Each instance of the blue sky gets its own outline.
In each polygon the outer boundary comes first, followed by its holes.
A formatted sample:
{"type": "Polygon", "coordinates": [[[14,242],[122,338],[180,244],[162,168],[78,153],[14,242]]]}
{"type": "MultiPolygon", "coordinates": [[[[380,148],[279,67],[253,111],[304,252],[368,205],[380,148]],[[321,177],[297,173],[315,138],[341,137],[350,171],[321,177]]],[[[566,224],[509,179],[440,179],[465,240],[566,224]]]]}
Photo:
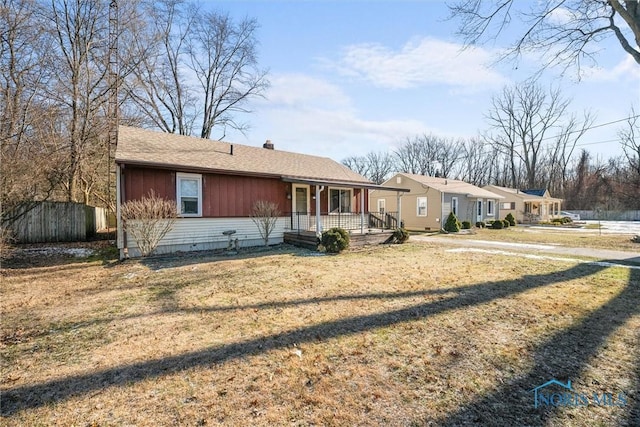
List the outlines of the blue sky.
{"type": "MultiPolygon", "coordinates": [[[[525,58],[516,66],[512,63],[492,64],[501,46],[497,44],[462,50],[461,41],[455,35],[456,23],[447,20],[448,10],[442,1],[319,1],[258,1],[228,0],[205,3],[207,8],[216,8],[239,20],[246,16],[258,20],[259,58],[260,66],[269,69],[271,85],[265,99],[252,101],[253,114],[243,117],[252,127],[245,135],[227,131],[226,141],[258,146],[270,138],[278,149],[330,157],[339,161],[348,156],[392,150],[409,137],[424,133],[455,137],[475,136],[487,128],[484,116],[488,111],[490,99],[506,85],[523,81],[539,68],[538,58],[525,58]]],[[[596,115],[595,125],[627,117],[633,104],[640,112],[640,66],[619,48],[615,40],[610,39],[603,43],[597,67],[586,68],[585,76],[578,82],[574,72],[563,78],[559,77],[560,69],[544,73],[542,84],[560,86],[564,95],[573,99],[571,110],[580,113],[587,108],[596,115]]],[[[622,152],[615,141],[619,124],[595,129],[587,133],[582,141],[590,152],[605,158],[622,152]]]]}

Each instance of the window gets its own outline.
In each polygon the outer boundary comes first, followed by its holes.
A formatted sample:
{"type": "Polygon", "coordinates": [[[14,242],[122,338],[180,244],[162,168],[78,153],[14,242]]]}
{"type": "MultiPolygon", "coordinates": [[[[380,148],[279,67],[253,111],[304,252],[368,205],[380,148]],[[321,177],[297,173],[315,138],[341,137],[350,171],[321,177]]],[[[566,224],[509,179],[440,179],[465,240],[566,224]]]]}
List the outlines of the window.
{"type": "Polygon", "coordinates": [[[329,209],[330,213],[350,213],[351,211],[352,189],[329,189],[329,209]]]}
{"type": "Polygon", "coordinates": [[[487,200],[487,216],[494,216],[494,209],[495,201],[493,200],[487,200]]]}
{"type": "Polygon", "coordinates": [[[451,210],[453,214],[457,216],[458,214],[458,198],[456,197],[452,197],[451,202],[451,210]]]}
{"type": "Polygon", "coordinates": [[[427,215],[427,198],[425,197],[417,197],[417,216],[424,217],[428,216],[427,215]]]}
{"type": "Polygon", "coordinates": [[[501,203],[500,207],[504,210],[515,210],[515,202],[503,202],[505,203],[501,203]]]}
{"type": "Polygon", "coordinates": [[[178,214],[184,217],[198,217],[202,216],[202,176],[199,174],[195,174],[177,173],[176,178],[177,189],[176,193],[178,214]]]}
{"type": "Polygon", "coordinates": [[[384,215],[385,211],[386,200],[384,199],[378,199],[377,204],[378,208],[378,212],[379,214],[384,215]]]}

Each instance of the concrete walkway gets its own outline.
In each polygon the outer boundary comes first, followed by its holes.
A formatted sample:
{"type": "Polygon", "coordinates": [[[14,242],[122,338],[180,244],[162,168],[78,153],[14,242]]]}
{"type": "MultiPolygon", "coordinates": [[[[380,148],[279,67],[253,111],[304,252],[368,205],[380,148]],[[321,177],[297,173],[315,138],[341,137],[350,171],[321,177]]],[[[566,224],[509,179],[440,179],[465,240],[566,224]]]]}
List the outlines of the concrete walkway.
{"type": "Polygon", "coordinates": [[[633,252],[609,250],[592,248],[580,248],[555,245],[536,244],[516,243],[484,240],[460,239],[453,236],[440,235],[432,236],[416,235],[418,236],[411,236],[411,240],[418,241],[469,248],[470,247],[489,249],[499,249],[505,251],[522,252],[526,253],[547,254],[580,257],[587,257],[599,261],[623,262],[628,263],[640,264],[640,252],[633,252]]]}

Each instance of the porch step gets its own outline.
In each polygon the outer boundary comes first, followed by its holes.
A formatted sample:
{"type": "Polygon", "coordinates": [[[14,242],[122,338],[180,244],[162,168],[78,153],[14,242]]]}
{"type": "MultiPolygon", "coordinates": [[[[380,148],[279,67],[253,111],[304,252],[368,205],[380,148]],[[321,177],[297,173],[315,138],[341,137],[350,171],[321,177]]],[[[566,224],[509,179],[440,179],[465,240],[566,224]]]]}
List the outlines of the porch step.
{"type": "MultiPolygon", "coordinates": [[[[350,234],[350,247],[357,247],[367,245],[374,245],[388,243],[392,240],[393,231],[386,231],[383,232],[363,234],[357,233],[350,234]]],[[[284,232],[284,242],[290,244],[312,250],[317,250],[319,244],[319,240],[313,232],[304,231],[306,232],[284,232]]]]}
{"type": "Polygon", "coordinates": [[[318,248],[319,240],[315,234],[311,232],[284,232],[284,243],[290,244],[296,246],[301,247],[312,250],[317,250],[318,248]]]}

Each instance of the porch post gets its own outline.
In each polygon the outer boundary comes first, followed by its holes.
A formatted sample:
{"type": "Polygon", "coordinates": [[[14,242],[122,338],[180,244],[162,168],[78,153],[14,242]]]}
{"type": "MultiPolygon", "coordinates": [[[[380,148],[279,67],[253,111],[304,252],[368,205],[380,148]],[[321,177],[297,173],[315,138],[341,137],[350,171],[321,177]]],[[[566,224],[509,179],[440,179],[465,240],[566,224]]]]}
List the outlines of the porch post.
{"type": "Polygon", "coordinates": [[[365,189],[361,187],[360,192],[360,197],[361,217],[361,234],[364,234],[364,222],[365,218],[364,211],[364,193],[365,189]]]}
{"type": "Polygon", "coordinates": [[[321,220],[320,203],[320,194],[322,190],[323,192],[324,186],[322,186],[316,185],[316,233],[319,237],[322,233],[322,224],[321,220]]]}

